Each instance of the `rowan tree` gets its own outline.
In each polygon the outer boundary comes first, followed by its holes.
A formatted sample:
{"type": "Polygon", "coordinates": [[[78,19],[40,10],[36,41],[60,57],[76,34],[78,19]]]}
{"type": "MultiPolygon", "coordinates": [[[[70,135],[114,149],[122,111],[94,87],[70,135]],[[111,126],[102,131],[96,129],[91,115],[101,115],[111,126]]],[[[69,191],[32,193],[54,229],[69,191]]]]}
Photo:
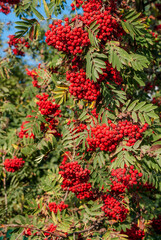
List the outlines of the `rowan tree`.
{"type": "Polygon", "coordinates": [[[46,240],[56,239],[83,240],[118,239],[141,240],[160,239],[161,229],[161,132],[160,52],[161,48],[160,36],[161,26],[160,22],[161,16],[159,12],[161,8],[159,1],[75,0],[70,3],[64,0],[55,1],[7,0],[0,1],[1,13],[8,15],[12,10],[19,19],[15,24],[15,34],[8,36],[7,47],[4,51],[4,56],[0,61],[0,81],[1,85],[0,102],[0,145],[0,177],[1,235],[1,239],[42,239],[46,240]],[[62,17],[62,12],[67,6],[70,12],[62,17]],[[44,14],[40,13],[40,7],[44,9],[44,14]]]}

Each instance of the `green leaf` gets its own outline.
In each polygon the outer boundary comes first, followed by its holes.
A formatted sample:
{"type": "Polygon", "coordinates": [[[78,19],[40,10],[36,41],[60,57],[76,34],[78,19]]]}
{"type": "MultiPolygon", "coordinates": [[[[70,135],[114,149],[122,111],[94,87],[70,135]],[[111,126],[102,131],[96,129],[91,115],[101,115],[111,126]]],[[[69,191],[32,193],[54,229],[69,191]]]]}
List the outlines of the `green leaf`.
{"type": "Polygon", "coordinates": [[[44,8],[47,18],[49,18],[51,16],[50,13],[48,6],[45,0],[43,0],[44,8]]]}
{"type": "Polygon", "coordinates": [[[16,21],[15,24],[23,26],[29,28],[27,27],[32,26],[32,23],[25,21],[16,21]]]}
{"type": "Polygon", "coordinates": [[[129,111],[133,110],[135,106],[138,102],[140,100],[136,100],[132,102],[129,106],[127,110],[128,111],[129,111]]]}
{"type": "Polygon", "coordinates": [[[102,123],[105,123],[107,126],[108,124],[107,112],[105,111],[103,114],[102,119],[102,123]]]}
{"type": "Polygon", "coordinates": [[[41,20],[45,20],[42,14],[39,12],[33,7],[31,7],[31,9],[36,16],[41,20]]]}
{"type": "Polygon", "coordinates": [[[145,124],[145,121],[143,116],[142,113],[141,114],[139,111],[138,116],[142,124],[145,124]]]}
{"type": "Polygon", "coordinates": [[[135,106],[133,110],[136,111],[138,110],[146,104],[146,102],[141,102],[139,103],[135,106]]]}
{"type": "Polygon", "coordinates": [[[138,149],[142,141],[143,140],[138,140],[133,146],[133,147],[135,150],[138,149]]]}
{"type": "Polygon", "coordinates": [[[106,111],[106,113],[107,117],[114,120],[116,118],[114,114],[113,114],[108,111],[106,111]]]}
{"type": "Polygon", "coordinates": [[[132,118],[134,122],[137,122],[138,120],[136,112],[133,111],[132,114],[132,118]]]}
{"type": "Polygon", "coordinates": [[[144,118],[146,122],[150,125],[151,125],[151,121],[147,114],[145,113],[143,113],[144,118]]]}
{"type": "Polygon", "coordinates": [[[144,26],[139,17],[141,16],[133,9],[129,9],[131,10],[127,13],[131,13],[129,15],[125,14],[124,17],[127,20],[125,21],[121,21],[122,26],[126,33],[131,35],[131,36],[133,39],[137,37],[135,36],[143,36],[143,35],[145,32],[146,31],[144,26]]]}
{"type": "Polygon", "coordinates": [[[144,106],[140,109],[138,110],[141,111],[146,112],[150,112],[155,109],[159,107],[152,105],[154,104],[148,104],[144,106]]]}
{"type": "Polygon", "coordinates": [[[150,111],[152,112],[148,112],[147,115],[152,118],[157,119],[160,117],[156,114],[155,113],[154,111],[150,111]]]}

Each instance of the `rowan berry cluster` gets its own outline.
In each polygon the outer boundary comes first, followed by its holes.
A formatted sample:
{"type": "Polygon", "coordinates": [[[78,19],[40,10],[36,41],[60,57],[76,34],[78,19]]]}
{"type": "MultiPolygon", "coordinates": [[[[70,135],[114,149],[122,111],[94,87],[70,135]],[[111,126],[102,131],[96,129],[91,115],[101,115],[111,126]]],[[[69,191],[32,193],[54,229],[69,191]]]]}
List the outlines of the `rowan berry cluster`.
{"type": "Polygon", "coordinates": [[[15,172],[22,168],[24,166],[25,162],[22,158],[18,158],[15,156],[14,155],[13,159],[5,159],[4,164],[4,168],[5,166],[6,171],[11,172],[15,172]]]}
{"type": "Polygon", "coordinates": [[[154,82],[150,82],[146,83],[145,88],[144,86],[144,91],[147,92],[148,92],[154,89],[156,85],[155,80],[154,82]]]}
{"type": "Polygon", "coordinates": [[[122,203],[112,196],[110,195],[104,195],[103,197],[104,205],[101,207],[104,212],[105,212],[105,216],[109,218],[107,219],[111,219],[118,220],[122,222],[125,220],[129,211],[123,204],[124,203],[122,203]]]}
{"type": "MultiPolygon", "coordinates": [[[[72,9],[74,12],[76,6],[77,9],[78,8],[83,4],[86,4],[87,0],[86,1],[82,0],[75,0],[75,4],[73,3],[72,2],[71,7],[74,9],[72,9]]],[[[116,4],[117,0],[110,0],[108,1],[111,8],[115,10],[116,8],[116,4]]],[[[102,0],[97,0],[95,1],[89,0],[89,2],[101,3],[102,5],[102,0]]]]}
{"type": "Polygon", "coordinates": [[[118,23],[116,19],[117,19],[116,16],[117,16],[114,10],[116,7],[115,5],[111,6],[105,6],[103,10],[102,5],[103,5],[102,1],[98,0],[89,0],[83,2],[82,7],[84,12],[82,16],[79,16],[79,18],[84,24],[85,25],[90,26],[91,23],[96,21],[96,25],[97,23],[99,26],[99,31],[96,36],[99,39],[104,42],[105,42],[108,40],[114,40],[120,38],[123,34],[124,33],[123,30],[118,23]]]}
{"type": "MultiPolygon", "coordinates": [[[[103,70],[103,75],[100,74],[98,82],[96,83],[92,80],[86,78],[86,74],[83,68],[83,63],[79,59],[80,64],[78,72],[78,59],[76,59],[90,43],[87,30],[85,26],[89,28],[90,24],[95,21],[100,26],[98,27],[99,31],[96,37],[100,39],[103,44],[108,40],[114,39],[112,40],[119,39],[117,38],[123,35],[123,31],[116,20],[117,16],[116,12],[114,9],[115,3],[114,6],[111,0],[109,5],[102,8],[103,3],[99,0],[90,1],[76,1],[76,6],[73,2],[71,6],[73,10],[81,5],[84,11],[82,16],[78,15],[69,22],[69,18],[65,18],[65,24],[63,25],[61,20],[55,21],[49,25],[50,30],[46,31],[46,40],[47,44],[52,46],[60,51],[62,51],[68,54],[72,54],[74,57],[72,64],[77,63],[70,67],[75,71],[70,71],[66,73],[66,78],[70,83],[69,90],[70,94],[74,96],[79,99],[84,99],[90,101],[98,100],[97,99],[100,94],[100,82],[105,81],[110,81],[114,82],[119,85],[123,82],[119,72],[115,69],[106,61],[107,68],[103,70]]],[[[109,84],[109,82],[106,83],[109,84]]]]}
{"type": "Polygon", "coordinates": [[[97,99],[97,98],[100,94],[100,86],[98,83],[94,83],[94,81],[86,78],[86,74],[84,70],[82,69],[81,68],[79,72],[67,72],[66,75],[66,79],[71,83],[69,87],[69,90],[70,94],[78,98],[79,99],[84,99],[89,101],[93,101],[97,99]]]}
{"type": "Polygon", "coordinates": [[[23,234],[23,235],[27,236],[31,236],[32,233],[30,228],[26,228],[28,229],[24,229],[23,234]]]}
{"type": "Polygon", "coordinates": [[[152,100],[152,103],[156,105],[161,106],[161,98],[155,98],[155,96],[152,100]]]}
{"type": "Polygon", "coordinates": [[[48,100],[49,96],[48,94],[44,93],[41,95],[36,95],[36,97],[40,100],[36,102],[38,103],[37,104],[39,107],[39,111],[40,111],[42,115],[48,116],[52,115],[53,117],[60,116],[61,109],[60,111],[59,109],[60,105],[59,105],[55,103],[53,104],[52,102],[55,102],[54,98],[51,103],[51,101],[48,100]]]}
{"type": "Polygon", "coordinates": [[[89,145],[88,151],[95,151],[98,147],[102,151],[107,151],[111,152],[115,150],[121,140],[127,141],[126,146],[133,146],[137,140],[142,138],[142,133],[147,130],[148,125],[146,122],[142,128],[135,124],[127,120],[122,121],[118,121],[117,125],[111,122],[113,121],[109,120],[108,119],[109,127],[105,124],[100,125],[96,125],[96,126],[91,128],[91,136],[92,137],[88,136],[87,141],[89,145]],[[126,137],[126,139],[123,138],[126,137]]]}
{"type": "MultiPolygon", "coordinates": [[[[77,120],[73,119],[72,121],[74,124],[74,126],[70,132],[73,133],[74,132],[76,134],[82,132],[87,129],[87,125],[79,122],[79,120],[77,120]]],[[[70,119],[67,123],[67,125],[70,125],[71,124],[71,120],[70,119]]],[[[75,140],[77,137],[76,135],[75,140]]]]}
{"type": "Polygon", "coordinates": [[[134,186],[138,186],[136,185],[140,183],[141,176],[142,178],[142,173],[138,173],[138,170],[133,168],[135,167],[131,165],[129,170],[125,164],[125,167],[123,168],[112,169],[111,173],[111,177],[110,179],[112,183],[111,187],[111,191],[117,195],[125,192],[125,189],[129,189],[128,190],[134,186]]]}
{"type": "Polygon", "coordinates": [[[103,5],[102,1],[96,0],[90,0],[86,1],[76,1],[76,4],[72,3],[71,5],[73,10],[81,5],[84,11],[82,16],[78,15],[72,19],[70,24],[68,18],[65,18],[65,23],[63,26],[61,20],[55,21],[48,27],[52,29],[46,32],[46,40],[47,44],[52,46],[60,51],[63,51],[67,53],[71,53],[72,55],[76,55],[82,53],[84,47],[89,46],[90,42],[87,31],[83,29],[87,26],[89,27],[91,23],[96,21],[96,24],[99,24],[99,30],[96,37],[104,42],[108,40],[114,40],[119,38],[124,33],[118,22],[117,17],[116,11],[114,11],[117,5],[113,5],[112,0],[111,3],[112,5],[106,6],[103,10],[102,5],[103,5]]]}
{"type": "Polygon", "coordinates": [[[21,1],[19,0],[0,0],[1,2],[11,4],[12,5],[17,4],[21,1]]]}
{"type": "Polygon", "coordinates": [[[60,173],[63,178],[62,188],[66,191],[68,190],[74,193],[79,199],[90,198],[92,194],[91,190],[90,192],[91,185],[92,184],[88,183],[89,178],[90,170],[86,169],[84,169],[79,165],[77,161],[76,162],[72,162],[66,163],[68,157],[64,156],[63,160],[60,166],[61,171],[58,172],[60,173]]]}
{"type": "Polygon", "coordinates": [[[99,115],[96,111],[96,108],[95,108],[91,110],[91,113],[97,120],[99,115]]]}
{"type": "Polygon", "coordinates": [[[48,232],[44,232],[45,237],[46,236],[50,236],[52,234],[49,234],[55,232],[55,231],[57,227],[58,226],[54,226],[53,224],[50,224],[49,227],[48,227],[44,230],[48,232]],[[49,232],[51,233],[46,233],[49,232]]]}
{"type": "Polygon", "coordinates": [[[158,31],[160,31],[161,29],[161,24],[160,24],[156,26],[155,25],[155,30],[158,31]]]}
{"type": "Polygon", "coordinates": [[[48,205],[51,212],[54,211],[52,212],[57,213],[58,210],[61,211],[69,207],[68,206],[66,203],[65,205],[63,201],[61,202],[58,204],[57,204],[54,202],[49,203],[49,205],[48,205]]]}
{"type": "MultiPolygon", "coordinates": [[[[58,226],[54,226],[53,224],[50,224],[47,228],[43,230],[44,235],[48,237],[43,240],[47,240],[52,238],[49,238],[52,233],[54,233],[57,227],[58,226]]],[[[23,235],[27,237],[28,237],[32,235],[32,233],[32,232],[31,228],[26,228],[25,230],[24,228],[23,235]]],[[[40,232],[35,232],[33,235],[34,236],[39,236],[40,234],[40,232]]]]}
{"type": "Polygon", "coordinates": [[[38,88],[42,87],[38,84],[38,82],[37,78],[39,77],[38,73],[34,70],[31,70],[31,71],[28,69],[26,69],[26,71],[27,75],[31,77],[33,79],[32,83],[34,87],[38,88]]]}
{"type": "MultiPolygon", "coordinates": [[[[58,124],[58,119],[57,121],[56,117],[61,117],[60,112],[61,114],[61,110],[58,108],[61,106],[55,103],[54,104],[52,103],[56,101],[54,99],[51,101],[48,100],[49,96],[49,95],[44,93],[41,95],[36,95],[36,97],[40,100],[36,102],[39,107],[39,112],[40,110],[41,114],[45,116],[45,119],[48,123],[49,124],[48,127],[52,132],[54,136],[56,136],[60,137],[62,135],[57,131],[56,127],[58,124]]],[[[46,127],[45,128],[45,123],[42,123],[41,126],[41,130],[44,131],[45,131],[46,127]]]]}
{"type": "Polygon", "coordinates": [[[74,12],[75,8],[79,8],[84,2],[84,0],[75,0],[75,2],[73,3],[71,3],[71,7],[74,9],[72,9],[74,12]]]}
{"type": "Polygon", "coordinates": [[[9,5],[2,2],[0,2],[0,12],[5,13],[3,14],[7,15],[11,12],[10,7],[9,5]]]}
{"type": "Polygon", "coordinates": [[[161,215],[159,215],[158,218],[154,219],[156,218],[153,219],[151,225],[156,233],[159,234],[161,234],[161,215]]]}
{"type": "Polygon", "coordinates": [[[59,50],[67,53],[72,53],[70,54],[74,55],[82,53],[84,47],[88,46],[90,42],[89,38],[88,37],[88,33],[84,31],[81,27],[74,27],[72,28],[69,24],[68,18],[66,18],[65,21],[66,21],[65,25],[62,25],[62,20],[55,21],[53,25],[51,24],[50,23],[49,28],[51,28],[51,30],[48,30],[45,34],[46,38],[46,42],[50,47],[50,45],[59,50]]]}
{"type": "MultiPolygon", "coordinates": [[[[29,129],[25,129],[25,125],[30,122],[28,121],[24,121],[21,126],[21,128],[19,134],[19,138],[23,138],[23,137],[27,138],[31,138],[34,139],[35,137],[35,136],[31,130],[31,133],[30,134],[28,133],[29,129]]],[[[31,115],[27,115],[27,118],[31,118],[32,116],[31,115]]]]}
{"type": "Polygon", "coordinates": [[[13,50],[12,51],[15,55],[19,56],[23,56],[25,55],[24,51],[20,50],[25,47],[28,48],[30,47],[28,42],[25,42],[27,41],[23,38],[17,38],[13,35],[9,35],[8,38],[9,38],[8,45],[9,43],[9,47],[15,47],[11,49],[13,50]]]}
{"type": "Polygon", "coordinates": [[[87,129],[87,125],[83,124],[84,123],[81,123],[77,124],[73,129],[73,133],[76,129],[76,132],[74,133],[78,133],[82,132],[87,129]]]}
{"type": "Polygon", "coordinates": [[[55,136],[60,137],[62,136],[58,131],[56,128],[59,122],[57,119],[50,117],[49,118],[45,118],[45,119],[48,123],[48,127],[45,123],[41,123],[41,131],[44,131],[42,132],[49,130],[50,130],[50,134],[51,133],[55,136]]]}
{"type": "Polygon", "coordinates": [[[120,74],[120,72],[113,68],[111,64],[107,62],[106,63],[106,69],[104,71],[103,75],[99,76],[102,77],[107,80],[111,82],[113,82],[117,84],[117,85],[121,85],[123,82],[123,80],[120,74]]]}
{"type": "Polygon", "coordinates": [[[142,183],[141,182],[139,187],[138,185],[138,190],[140,186],[142,188],[140,189],[144,189],[146,191],[150,191],[155,190],[155,188],[151,183],[150,185],[148,182],[145,183],[144,184],[142,183]]]}
{"type": "Polygon", "coordinates": [[[126,232],[122,231],[121,232],[122,234],[126,234],[127,235],[129,240],[140,240],[144,239],[145,234],[144,230],[140,229],[137,225],[138,224],[133,224],[131,228],[132,229],[127,229],[126,232]]]}

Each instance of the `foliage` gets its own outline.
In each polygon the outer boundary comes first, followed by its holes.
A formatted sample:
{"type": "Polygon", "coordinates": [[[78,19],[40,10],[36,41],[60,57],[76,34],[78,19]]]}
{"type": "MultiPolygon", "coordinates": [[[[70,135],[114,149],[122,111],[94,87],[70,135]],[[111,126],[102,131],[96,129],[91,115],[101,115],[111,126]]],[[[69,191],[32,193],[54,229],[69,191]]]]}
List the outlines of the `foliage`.
{"type": "Polygon", "coordinates": [[[161,47],[160,34],[159,0],[155,5],[149,1],[73,1],[70,8],[67,1],[61,0],[40,1],[23,0],[14,6],[14,13],[20,20],[16,22],[15,31],[15,41],[6,48],[4,57],[0,59],[0,201],[0,219],[1,239],[61,239],[78,240],[85,239],[90,240],[109,239],[160,239],[161,230],[156,224],[160,223],[161,201],[161,133],[160,51],[161,47]],[[68,17],[58,21],[57,16],[61,14],[66,6],[71,9],[68,17]],[[78,39],[77,34],[81,29],[83,35],[78,39]],[[52,29],[56,29],[58,35],[54,36],[52,29]],[[18,164],[22,157],[25,164],[18,164]],[[40,7],[44,9],[44,13],[40,13],[40,7]],[[47,24],[52,31],[47,30],[47,24]],[[84,40],[85,35],[89,41],[84,40]],[[53,206],[52,211],[49,205],[53,206]]]}

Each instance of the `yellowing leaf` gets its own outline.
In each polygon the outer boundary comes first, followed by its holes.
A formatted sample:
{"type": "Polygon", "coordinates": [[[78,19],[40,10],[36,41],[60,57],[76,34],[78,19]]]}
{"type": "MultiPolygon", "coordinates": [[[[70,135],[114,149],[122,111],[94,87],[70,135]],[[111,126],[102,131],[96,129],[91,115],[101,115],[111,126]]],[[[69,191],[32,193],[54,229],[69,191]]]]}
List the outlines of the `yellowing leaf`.
{"type": "Polygon", "coordinates": [[[19,148],[18,145],[12,144],[13,148],[17,150],[19,148]]]}

